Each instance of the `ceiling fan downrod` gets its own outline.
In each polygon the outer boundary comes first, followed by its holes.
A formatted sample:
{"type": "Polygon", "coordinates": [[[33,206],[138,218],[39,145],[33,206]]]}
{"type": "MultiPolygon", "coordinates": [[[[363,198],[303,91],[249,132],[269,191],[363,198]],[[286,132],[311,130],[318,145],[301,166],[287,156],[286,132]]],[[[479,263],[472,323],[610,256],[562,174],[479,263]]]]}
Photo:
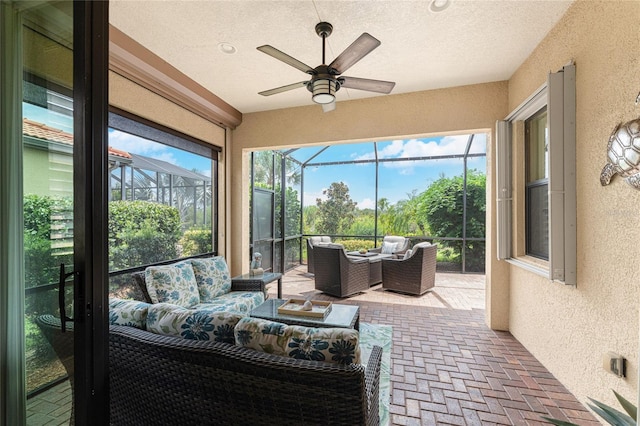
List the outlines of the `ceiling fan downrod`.
{"type": "Polygon", "coordinates": [[[322,37],[322,65],[326,65],[325,55],[326,51],[325,44],[326,46],[326,38],[331,35],[333,28],[331,24],[327,22],[321,22],[316,25],[315,29],[318,36],[322,37]]]}

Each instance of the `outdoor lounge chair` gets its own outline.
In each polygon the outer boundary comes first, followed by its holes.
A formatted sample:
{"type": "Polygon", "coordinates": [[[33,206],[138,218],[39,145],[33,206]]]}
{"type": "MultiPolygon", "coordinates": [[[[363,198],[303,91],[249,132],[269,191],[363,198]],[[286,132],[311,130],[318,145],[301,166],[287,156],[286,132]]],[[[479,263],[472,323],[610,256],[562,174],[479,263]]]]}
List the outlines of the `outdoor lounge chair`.
{"type": "Polygon", "coordinates": [[[391,290],[416,295],[421,295],[430,289],[435,285],[436,259],[437,245],[433,245],[427,242],[423,242],[415,245],[411,251],[405,258],[397,259],[382,259],[382,269],[383,289],[391,290]]]}
{"type": "Polygon", "coordinates": [[[318,246],[314,248],[315,289],[337,297],[345,297],[357,293],[365,291],[369,289],[369,260],[365,258],[361,259],[352,259],[348,257],[342,245],[336,244],[332,244],[327,246],[318,246]]]}
{"type": "Polygon", "coordinates": [[[330,236],[315,236],[307,238],[307,259],[308,273],[314,273],[314,248],[319,245],[325,246],[332,243],[330,236]]]}
{"type": "Polygon", "coordinates": [[[384,236],[382,244],[380,247],[369,249],[369,252],[389,254],[392,254],[398,257],[402,257],[406,251],[410,248],[410,242],[409,238],[404,237],[400,236],[384,236]],[[385,248],[385,242],[388,245],[385,248]],[[389,246],[395,243],[395,246],[389,246]]]}

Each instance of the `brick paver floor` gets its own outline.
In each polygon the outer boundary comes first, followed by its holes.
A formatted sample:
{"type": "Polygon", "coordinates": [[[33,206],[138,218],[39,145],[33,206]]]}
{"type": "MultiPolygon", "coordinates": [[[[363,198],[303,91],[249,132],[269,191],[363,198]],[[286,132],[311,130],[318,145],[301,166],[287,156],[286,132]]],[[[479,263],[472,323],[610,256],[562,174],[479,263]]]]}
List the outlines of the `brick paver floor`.
{"type": "MultiPolygon", "coordinates": [[[[486,327],[484,319],[484,275],[437,274],[435,289],[420,297],[404,295],[382,290],[379,284],[368,291],[348,298],[338,299],[314,290],[313,275],[306,274],[306,266],[301,266],[287,273],[283,281],[283,297],[302,296],[348,304],[358,304],[361,309],[361,321],[393,325],[390,416],[393,425],[549,425],[541,419],[543,415],[571,421],[580,425],[601,425],[587,409],[508,332],[497,332],[486,327]]],[[[270,297],[275,297],[275,286],[270,286],[270,297]]]]}

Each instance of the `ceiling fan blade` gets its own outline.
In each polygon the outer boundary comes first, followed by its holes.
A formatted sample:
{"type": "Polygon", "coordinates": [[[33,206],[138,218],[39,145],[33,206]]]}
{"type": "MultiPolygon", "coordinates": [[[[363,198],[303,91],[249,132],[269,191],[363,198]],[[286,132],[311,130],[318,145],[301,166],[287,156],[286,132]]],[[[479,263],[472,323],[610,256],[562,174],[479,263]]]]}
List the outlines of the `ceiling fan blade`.
{"type": "Polygon", "coordinates": [[[259,93],[259,94],[264,96],[268,96],[280,93],[298,88],[302,87],[306,87],[309,82],[307,81],[301,81],[303,82],[299,82],[287,85],[272,89],[260,92],[259,93]]]}
{"type": "Polygon", "coordinates": [[[307,65],[283,52],[269,45],[264,45],[256,48],[259,50],[285,63],[306,73],[313,74],[313,68],[307,65]]]}
{"type": "Polygon", "coordinates": [[[338,75],[344,72],[380,45],[382,43],[368,33],[364,33],[359,37],[337,57],[333,61],[328,67],[336,70],[338,75]]]}
{"type": "Polygon", "coordinates": [[[338,79],[340,83],[341,88],[346,88],[370,91],[375,92],[389,94],[395,85],[395,82],[368,79],[342,76],[338,79]]]}
{"type": "Polygon", "coordinates": [[[329,112],[335,110],[336,106],[336,104],[335,99],[334,101],[327,104],[322,104],[322,107],[324,113],[329,112]]]}

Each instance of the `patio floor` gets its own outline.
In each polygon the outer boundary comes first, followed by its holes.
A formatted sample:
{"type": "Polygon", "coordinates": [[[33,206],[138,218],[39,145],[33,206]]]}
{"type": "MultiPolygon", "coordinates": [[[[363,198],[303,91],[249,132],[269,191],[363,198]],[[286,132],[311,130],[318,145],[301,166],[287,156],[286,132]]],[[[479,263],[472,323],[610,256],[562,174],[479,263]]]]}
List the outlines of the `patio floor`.
{"type": "MultiPolygon", "coordinates": [[[[470,274],[437,273],[435,288],[421,297],[405,295],[382,290],[380,284],[365,292],[342,300],[314,290],[313,275],[306,273],[306,265],[287,272],[283,279],[283,298],[300,295],[347,304],[358,304],[361,309],[361,321],[393,325],[390,418],[393,425],[548,425],[540,416],[548,416],[570,421],[582,425],[601,425],[590,412],[509,333],[492,331],[485,325],[484,316],[485,275],[470,274]]],[[[276,297],[276,283],[269,286],[270,297],[276,297]]]]}
{"type": "MultiPolygon", "coordinates": [[[[392,352],[390,418],[393,425],[549,425],[540,418],[544,415],[571,421],[580,425],[601,425],[585,408],[508,332],[496,332],[489,329],[484,323],[484,275],[437,273],[435,288],[421,297],[404,295],[382,290],[379,284],[366,292],[343,300],[315,291],[313,275],[307,274],[304,265],[287,272],[283,280],[283,297],[303,296],[361,306],[361,321],[393,325],[393,347],[392,352]]],[[[60,409],[61,401],[70,401],[69,387],[66,382],[28,401],[29,425],[62,424],[70,406],[60,409]]],[[[276,284],[269,285],[269,297],[276,297],[276,284]]]]}

